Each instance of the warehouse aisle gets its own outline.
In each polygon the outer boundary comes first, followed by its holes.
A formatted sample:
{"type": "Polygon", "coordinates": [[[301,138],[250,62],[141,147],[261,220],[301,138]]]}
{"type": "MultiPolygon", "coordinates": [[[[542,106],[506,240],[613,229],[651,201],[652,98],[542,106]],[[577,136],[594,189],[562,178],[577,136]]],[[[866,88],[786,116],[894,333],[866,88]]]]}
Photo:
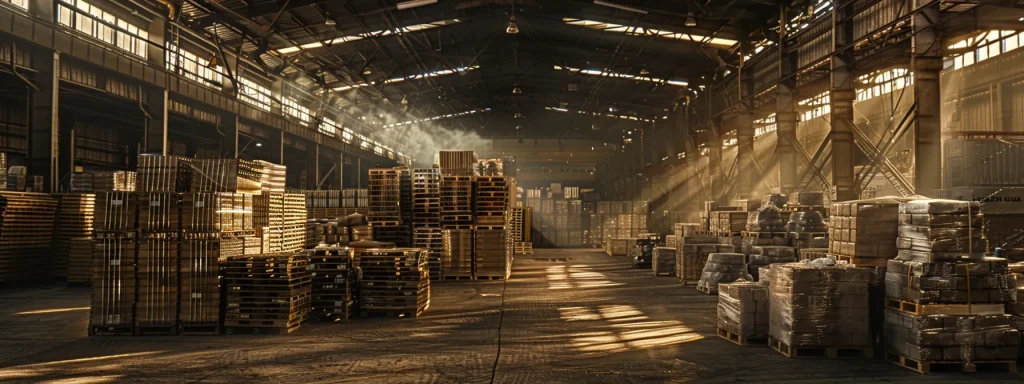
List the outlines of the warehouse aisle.
{"type": "MultiPolygon", "coordinates": [[[[290,335],[270,336],[162,337],[120,337],[86,338],[89,289],[60,287],[3,289],[0,293],[4,314],[0,314],[0,382],[29,382],[75,378],[85,381],[252,382],[489,383],[496,358],[499,323],[503,340],[494,383],[615,383],[703,381],[718,382],[764,381],[855,382],[874,380],[924,381],[923,377],[885,362],[858,360],[789,360],[765,347],[739,348],[714,336],[716,298],[677,285],[673,277],[652,278],[649,271],[632,270],[625,259],[590,250],[538,250],[533,257],[517,257],[511,282],[440,282],[432,288],[432,304],[426,315],[416,319],[356,318],[349,324],[308,324],[290,335]],[[503,288],[505,295],[503,319],[501,308],[503,288]]],[[[971,379],[1010,380],[1016,377],[1003,373],[979,374],[971,379]]],[[[965,378],[957,373],[939,377],[952,380],[965,378]]]]}

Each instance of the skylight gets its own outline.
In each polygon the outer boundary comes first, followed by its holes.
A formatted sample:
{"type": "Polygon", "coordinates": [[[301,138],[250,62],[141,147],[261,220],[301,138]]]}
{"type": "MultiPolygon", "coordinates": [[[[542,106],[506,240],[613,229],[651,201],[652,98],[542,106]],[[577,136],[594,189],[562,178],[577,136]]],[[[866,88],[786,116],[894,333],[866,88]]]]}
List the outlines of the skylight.
{"type": "MultiPolygon", "coordinates": [[[[383,84],[389,84],[402,82],[408,80],[414,80],[444,76],[472,71],[480,68],[479,64],[471,66],[466,66],[450,69],[439,70],[425,73],[388,79],[383,81],[383,84]]],[[[340,87],[332,88],[333,91],[345,91],[381,83],[381,81],[365,83],[357,83],[340,87]]]]}
{"type": "Polygon", "coordinates": [[[287,47],[276,50],[281,54],[289,54],[305,50],[315,49],[332,46],[349,42],[361,40],[368,38],[388,36],[405,33],[415,32],[427,30],[462,22],[458,19],[450,19],[435,22],[419,24],[392,29],[381,30],[353,35],[340,37],[324,41],[317,41],[297,46],[287,47]]]}
{"type": "Polygon", "coordinates": [[[545,107],[545,110],[569,113],[573,113],[591,116],[599,116],[627,120],[651,123],[656,122],[653,119],[643,118],[633,115],[623,115],[611,113],[595,112],[576,110],[572,110],[560,107],[545,107]]]}
{"type": "Polygon", "coordinates": [[[383,128],[391,128],[403,126],[418,123],[465,116],[481,113],[488,112],[492,109],[490,108],[485,108],[481,109],[478,109],[436,116],[431,117],[400,122],[384,125],[383,128]]]}
{"type": "Polygon", "coordinates": [[[603,31],[621,33],[637,36],[659,36],[668,39],[704,43],[722,48],[728,48],[738,43],[738,41],[730,39],[714,37],[710,37],[696,34],[674,32],[661,29],[654,29],[616,24],[590,20],[571,18],[563,18],[564,23],[603,31]]]}
{"type": "Polygon", "coordinates": [[[639,81],[643,81],[662,84],[667,84],[682,87],[688,87],[688,82],[680,80],[668,80],[654,77],[633,75],[613,72],[606,70],[583,69],[570,67],[566,67],[555,65],[554,70],[566,70],[573,73],[580,73],[588,75],[619,78],[639,81]]]}

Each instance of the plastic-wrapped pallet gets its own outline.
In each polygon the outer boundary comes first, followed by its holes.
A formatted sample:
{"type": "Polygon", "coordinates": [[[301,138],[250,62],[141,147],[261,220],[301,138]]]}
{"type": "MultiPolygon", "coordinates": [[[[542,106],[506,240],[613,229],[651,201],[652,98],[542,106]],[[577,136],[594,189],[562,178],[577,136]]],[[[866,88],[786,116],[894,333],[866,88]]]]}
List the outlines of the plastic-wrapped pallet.
{"type": "Polygon", "coordinates": [[[747,272],[744,261],[745,257],[742,253],[711,253],[708,257],[707,262],[704,267],[701,277],[697,284],[697,289],[709,294],[717,294],[719,290],[719,284],[724,283],[730,283],[740,279],[752,280],[747,272]]]}
{"type": "Polygon", "coordinates": [[[834,255],[841,259],[848,260],[859,266],[885,266],[886,260],[895,257],[897,252],[896,245],[899,223],[899,204],[912,199],[890,197],[833,203],[830,208],[829,243],[829,254],[834,255]]]}
{"type": "Polygon", "coordinates": [[[751,232],[786,232],[786,227],[788,220],[789,213],[782,211],[774,205],[766,204],[748,215],[748,220],[746,226],[746,231],[751,232]]]}
{"type": "Polygon", "coordinates": [[[738,281],[719,285],[718,322],[718,327],[735,335],[742,339],[759,339],[768,337],[769,319],[769,312],[768,287],[754,282],[744,281],[738,281]]]}
{"type": "Polygon", "coordinates": [[[807,211],[805,212],[795,212],[790,215],[789,220],[786,225],[787,232],[826,232],[827,228],[819,212],[813,211],[807,211]]]}
{"type": "Polygon", "coordinates": [[[884,338],[888,351],[916,360],[928,362],[937,361],[976,362],[999,360],[1015,360],[1019,357],[1020,333],[1014,328],[1015,316],[1002,314],[990,315],[931,315],[921,316],[893,309],[887,309],[885,315],[884,338]]]}
{"type": "Polygon", "coordinates": [[[677,259],[675,265],[676,271],[675,275],[683,285],[695,284],[700,280],[709,255],[713,253],[731,253],[735,251],[735,247],[730,245],[718,244],[717,237],[711,236],[693,236],[691,237],[684,237],[677,252],[677,259]]]}
{"type": "Polygon", "coordinates": [[[789,199],[785,195],[781,194],[768,194],[764,196],[763,206],[773,206],[777,208],[781,208],[785,206],[789,199]]]}
{"type": "Polygon", "coordinates": [[[779,246],[756,246],[752,248],[752,253],[749,257],[748,264],[748,271],[752,276],[754,281],[760,281],[759,274],[759,268],[778,263],[789,263],[797,261],[795,250],[791,247],[779,246]]]}
{"type": "Polygon", "coordinates": [[[667,247],[655,247],[653,251],[652,262],[652,268],[654,276],[659,276],[663,275],[668,276],[675,276],[676,251],[675,248],[667,247]]]}
{"type": "Polygon", "coordinates": [[[980,261],[964,262],[942,262],[928,263],[912,261],[890,260],[887,265],[885,277],[886,297],[890,299],[921,304],[987,304],[1011,302],[1016,293],[1016,286],[1012,286],[1007,261],[1000,258],[986,258],[980,261]]]}
{"type": "Polygon", "coordinates": [[[758,283],[765,286],[770,286],[771,278],[771,265],[767,265],[759,268],[759,278],[758,283]]]}
{"type": "Polygon", "coordinates": [[[868,284],[871,278],[871,272],[863,268],[857,268],[847,265],[833,265],[829,266],[800,263],[772,264],[771,269],[770,298],[770,337],[791,348],[804,347],[840,347],[853,348],[870,346],[872,341],[869,331],[869,305],[868,284]]]}
{"type": "Polygon", "coordinates": [[[983,217],[980,211],[980,203],[954,200],[936,200],[931,199],[911,201],[900,205],[900,224],[897,242],[898,250],[898,259],[908,261],[932,262],[966,260],[979,260],[984,257],[985,245],[981,231],[983,217]]]}

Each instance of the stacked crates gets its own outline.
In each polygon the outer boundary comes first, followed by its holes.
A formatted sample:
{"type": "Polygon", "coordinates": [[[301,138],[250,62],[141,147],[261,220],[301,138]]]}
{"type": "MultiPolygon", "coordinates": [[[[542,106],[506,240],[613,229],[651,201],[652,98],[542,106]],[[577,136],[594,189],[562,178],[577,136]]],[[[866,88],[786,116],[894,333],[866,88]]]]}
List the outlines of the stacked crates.
{"type": "Polygon", "coordinates": [[[137,220],[136,194],[129,192],[98,192],[96,198],[96,204],[94,221],[95,239],[93,248],[92,287],[89,335],[132,335],[134,331],[136,291],[137,285],[135,268],[137,252],[136,236],[137,220]]]}

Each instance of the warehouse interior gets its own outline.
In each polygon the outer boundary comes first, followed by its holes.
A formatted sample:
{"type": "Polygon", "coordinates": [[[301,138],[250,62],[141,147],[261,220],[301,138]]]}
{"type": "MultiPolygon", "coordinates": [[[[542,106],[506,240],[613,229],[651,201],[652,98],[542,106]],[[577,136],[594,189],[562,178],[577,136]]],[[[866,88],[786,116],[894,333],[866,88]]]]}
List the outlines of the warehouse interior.
{"type": "Polygon", "coordinates": [[[0,346],[0,382],[353,382],[386,383],[900,382],[1019,382],[1024,342],[1024,48],[1024,1],[991,0],[0,0],[0,346]]]}

